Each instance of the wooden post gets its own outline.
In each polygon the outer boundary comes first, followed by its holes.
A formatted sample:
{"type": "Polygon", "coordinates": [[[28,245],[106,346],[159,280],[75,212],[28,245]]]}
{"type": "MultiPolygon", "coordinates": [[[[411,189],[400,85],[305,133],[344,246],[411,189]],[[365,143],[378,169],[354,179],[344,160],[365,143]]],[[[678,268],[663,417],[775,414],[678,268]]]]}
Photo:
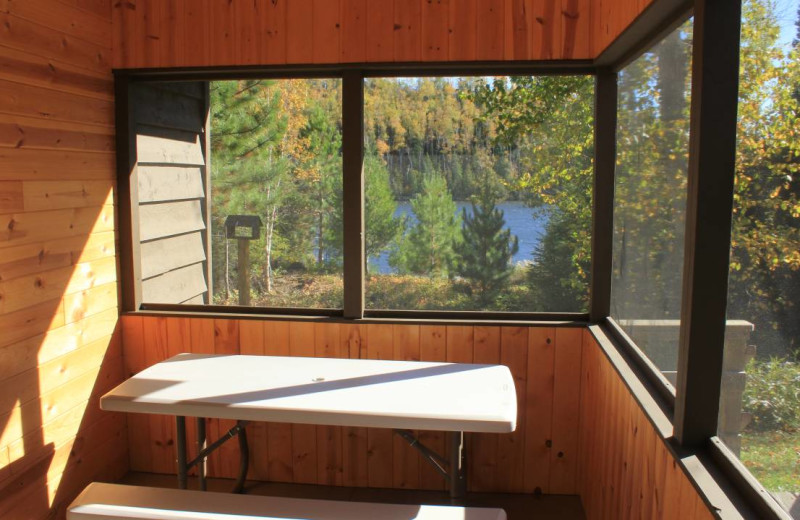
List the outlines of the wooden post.
{"type": "Polygon", "coordinates": [[[617,99],[618,92],[617,81],[617,73],[605,69],[597,73],[595,85],[595,119],[594,128],[595,150],[593,195],[590,297],[590,322],[599,324],[610,315],[611,297],[613,228],[613,219],[616,153],[617,99]]]}
{"type": "Polygon", "coordinates": [[[238,238],[238,279],[239,305],[246,306],[250,306],[250,292],[249,269],[249,239],[238,238]]]}
{"type": "Polygon", "coordinates": [[[674,423],[674,436],[683,447],[693,449],[706,445],[717,432],[723,364],[733,195],[735,172],[741,6],[741,0],[696,0],[694,6],[691,116],[685,244],[681,317],[674,423]]]}

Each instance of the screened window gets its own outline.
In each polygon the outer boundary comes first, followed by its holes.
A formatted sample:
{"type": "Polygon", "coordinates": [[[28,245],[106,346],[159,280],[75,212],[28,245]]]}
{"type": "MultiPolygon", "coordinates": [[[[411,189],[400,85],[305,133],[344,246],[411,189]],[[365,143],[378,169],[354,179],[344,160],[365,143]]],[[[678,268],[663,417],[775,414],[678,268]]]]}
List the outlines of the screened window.
{"type": "MultiPolygon", "coordinates": [[[[585,312],[588,308],[592,187],[594,81],[591,76],[536,76],[454,77],[371,78],[364,80],[364,170],[365,309],[533,312],[585,312]]],[[[343,129],[350,114],[342,114],[342,81],[338,78],[307,79],[241,79],[224,81],[138,82],[131,83],[131,116],[136,142],[138,248],[142,304],[186,304],[342,311],[347,288],[357,293],[361,280],[343,280],[344,236],[361,232],[360,228],[344,229],[343,129]]]]}
{"type": "Polygon", "coordinates": [[[365,167],[366,309],[505,311],[585,311],[587,307],[591,216],[593,79],[585,76],[533,77],[488,77],[376,78],[365,81],[365,167]]]}
{"type": "Polygon", "coordinates": [[[778,27],[789,25],[786,20],[795,20],[796,7],[787,13],[777,3],[745,2],[743,6],[737,158],[726,332],[718,436],[786,510],[798,511],[797,497],[800,493],[800,324],[797,320],[800,302],[800,186],[798,179],[800,159],[795,131],[800,126],[800,59],[798,43],[780,32],[778,27]]]}
{"type": "Polygon", "coordinates": [[[687,22],[619,73],[617,145],[617,165],[615,177],[615,192],[611,315],[655,365],[674,384],[676,375],[680,321],[688,161],[690,89],[691,22],[687,22]]]}
{"type": "Polygon", "coordinates": [[[135,96],[150,104],[149,110],[136,111],[142,280],[143,303],[183,303],[267,307],[342,308],[342,226],[341,83],[339,79],[313,79],[271,80],[246,80],[136,85],[135,96]],[[158,116],[158,126],[142,123],[158,116]]]}

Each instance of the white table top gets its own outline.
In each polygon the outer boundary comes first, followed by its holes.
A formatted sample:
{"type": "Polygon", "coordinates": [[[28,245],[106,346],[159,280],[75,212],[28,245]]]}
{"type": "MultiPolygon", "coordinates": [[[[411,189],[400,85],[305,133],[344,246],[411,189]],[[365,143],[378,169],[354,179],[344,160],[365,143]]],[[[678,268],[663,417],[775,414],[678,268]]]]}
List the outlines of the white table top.
{"type": "Polygon", "coordinates": [[[103,410],[184,416],[329,425],[431,430],[505,433],[515,431],[517,410],[514,381],[507,367],[499,365],[453,364],[448,363],[264,356],[181,354],[140,372],[102,397],[100,405],[103,410]]]}

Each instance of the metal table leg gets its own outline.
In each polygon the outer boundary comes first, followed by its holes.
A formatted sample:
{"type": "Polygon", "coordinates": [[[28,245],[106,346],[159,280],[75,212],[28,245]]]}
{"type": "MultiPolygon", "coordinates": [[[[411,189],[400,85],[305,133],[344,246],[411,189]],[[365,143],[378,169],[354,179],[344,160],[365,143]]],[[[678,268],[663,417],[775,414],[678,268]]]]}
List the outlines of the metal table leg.
{"type": "Polygon", "coordinates": [[[234,488],[233,493],[243,493],[246,479],[249,467],[249,450],[245,427],[248,421],[238,421],[237,426],[239,429],[238,437],[240,452],[240,468],[236,483],[234,488]]]}
{"type": "Polygon", "coordinates": [[[449,475],[450,479],[450,495],[451,499],[462,499],[466,493],[466,452],[464,432],[450,432],[450,443],[451,447],[449,475]]]}
{"type": "Polygon", "coordinates": [[[466,452],[464,432],[460,431],[448,432],[450,440],[450,457],[449,461],[421,443],[410,430],[397,430],[393,430],[413,448],[420,452],[426,461],[430,463],[449,483],[450,496],[452,501],[459,501],[465,497],[467,488],[466,452]]]}
{"type": "Polygon", "coordinates": [[[186,437],[185,416],[177,416],[176,419],[177,440],[176,445],[177,457],[177,461],[178,484],[180,489],[187,489],[187,482],[188,470],[186,444],[186,437]]]}
{"type": "MultiPolygon", "coordinates": [[[[197,440],[196,438],[197,448],[197,454],[202,453],[206,446],[206,419],[198,417],[196,420],[197,440]]],[[[198,481],[200,489],[204,491],[207,489],[206,478],[206,458],[204,457],[197,463],[198,473],[198,481]]]]}

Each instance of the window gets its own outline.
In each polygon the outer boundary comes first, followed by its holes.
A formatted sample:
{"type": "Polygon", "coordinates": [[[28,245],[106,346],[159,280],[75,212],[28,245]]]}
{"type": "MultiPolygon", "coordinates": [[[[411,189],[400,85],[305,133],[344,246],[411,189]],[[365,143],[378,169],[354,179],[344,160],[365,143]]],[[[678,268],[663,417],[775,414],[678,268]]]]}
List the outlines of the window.
{"type": "MultiPolygon", "coordinates": [[[[365,264],[366,310],[424,310],[532,312],[585,312],[588,306],[592,181],[594,84],[591,76],[542,76],[369,78],[364,80],[365,264]]],[[[239,79],[219,81],[133,82],[131,116],[137,147],[139,259],[141,275],[141,300],[145,305],[182,304],[299,309],[340,312],[348,285],[343,278],[344,235],[361,231],[343,228],[343,120],[356,115],[343,114],[341,78],[309,79],[239,79]]]]}
{"type": "Polygon", "coordinates": [[[137,95],[153,104],[160,103],[160,126],[145,125],[147,115],[137,116],[142,282],[143,303],[186,303],[267,307],[342,308],[342,219],[341,82],[337,79],[315,79],[271,80],[255,79],[183,84],[169,83],[137,87],[137,95]],[[209,118],[203,117],[203,97],[208,99],[209,118]]]}
{"type": "Polygon", "coordinates": [[[797,317],[800,300],[800,186],[798,182],[799,158],[795,131],[800,123],[800,71],[797,44],[791,45],[789,38],[778,39],[779,7],[771,3],[745,2],[743,7],[736,181],[735,185],[724,370],[722,381],[718,436],[787,511],[800,491],[800,327],[797,317]]]}
{"type": "Polygon", "coordinates": [[[655,365],[674,385],[676,376],[680,320],[689,137],[691,22],[687,22],[625,68],[619,75],[617,146],[617,165],[615,177],[615,194],[611,315],[655,365]]]}
{"type": "Polygon", "coordinates": [[[505,311],[583,311],[587,308],[591,214],[593,80],[586,76],[533,77],[529,76],[491,77],[372,78],[365,81],[365,169],[366,309],[505,311]]]}

